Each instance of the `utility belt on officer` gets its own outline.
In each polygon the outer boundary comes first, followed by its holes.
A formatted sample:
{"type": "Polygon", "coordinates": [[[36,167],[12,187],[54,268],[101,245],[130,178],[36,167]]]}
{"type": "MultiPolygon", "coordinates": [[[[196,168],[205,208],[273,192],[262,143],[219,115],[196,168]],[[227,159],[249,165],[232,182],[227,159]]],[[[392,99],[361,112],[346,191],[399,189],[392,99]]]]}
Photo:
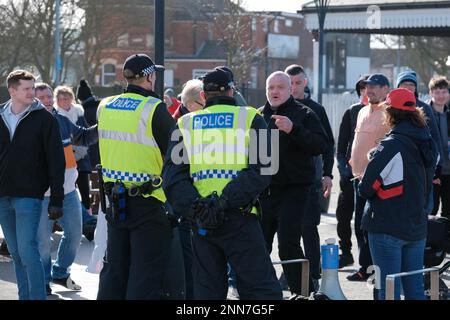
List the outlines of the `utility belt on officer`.
{"type": "Polygon", "coordinates": [[[141,185],[132,185],[128,188],[126,188],[121,180],[117,180],[116,182],[108,182],[104,183],[104,191],[107,196],[111,196],[113,192],[115,185],[120,184],[125,190],[126,194],[130,197],[144,196],[148,196],[152,194],[152,192],[160,188],[162,184],[162,177],[157,175],[153,175],[150,180],[146,182],[141,185]]]}
{"type": "Polygon", "coordinates": [[[127,197],[149,196],[155,190],[161,187],[162,183],[162,178],[159,176],[152,176],[150,181],[146,182],[141,185],[131,185],[128,189],[120,179],[115,182],[109,182],[103,183],[103,189],[106,197],[108,197],[109,202],[109,206],[105,206],[106,211],[104,212],[108,215],[115,221],[125,221],[127,216],[127,197]]]}

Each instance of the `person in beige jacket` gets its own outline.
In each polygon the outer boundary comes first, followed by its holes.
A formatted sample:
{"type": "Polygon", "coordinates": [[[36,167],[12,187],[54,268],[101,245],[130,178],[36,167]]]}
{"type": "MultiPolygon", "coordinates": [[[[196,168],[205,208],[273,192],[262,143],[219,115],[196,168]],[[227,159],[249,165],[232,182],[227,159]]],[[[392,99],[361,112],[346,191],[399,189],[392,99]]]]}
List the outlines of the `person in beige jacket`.
{"type": "MultiPolygon", "coordinates": [[[[373,74],[363,83],[366,85],[369,104],[361,109],[358,115],[351,155],[349,163],[351,165],[356,190],[359,182],[363,175],[369,161],[368,156],[369,151],[376,147],[380,141],[390,129],[385,123],[384,107],[381,105],[385,100],[389,91],[389,81],[383,74],[373,74]]],[[[367,269],[372,263],[367,238],[361,230],[361,221],[364,211],[366,201],[360,197],[356,191],[355,202],[355,232],[357,239],[359,250],[359,259],[360,269],[346,278],[350,281],[366,281],[369,276],[367,269]]]]}

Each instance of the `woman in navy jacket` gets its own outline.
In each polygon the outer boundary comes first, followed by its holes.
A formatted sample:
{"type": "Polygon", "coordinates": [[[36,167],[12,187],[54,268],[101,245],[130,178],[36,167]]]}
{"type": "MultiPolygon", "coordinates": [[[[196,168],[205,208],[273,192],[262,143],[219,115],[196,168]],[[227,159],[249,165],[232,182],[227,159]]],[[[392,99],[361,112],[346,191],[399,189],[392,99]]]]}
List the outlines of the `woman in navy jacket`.
{"type": "MultiPolygon", "coordinates": [[[[379,298],[384,300],[386,275],[422,269],[424,251],[427,229],[427,215],[425,207],[432,182],[432,176],[430,168],[435,168],[437,157],[437,148],[430,135],[423,111],[416,107],[416,99],[413,93],[406,89],[400,88],[392,91],[388,96],[386,102],[386,121],[392,129],[373,152],[369,153],[370,161],[359,187],[359,192],[361,196],[368,199],[369,207],[364,214],[361,227],[368,232],[370,249],[374,265],[378,266],[381,274],[381,287],[379,293],[379,298]]],[[[420,274],[401,278],[405,299],[424,299],[423,276],[420,274]]],[[[395,298],[400,299],[400,282],[397,278],[395,286],[395,298]]]]}

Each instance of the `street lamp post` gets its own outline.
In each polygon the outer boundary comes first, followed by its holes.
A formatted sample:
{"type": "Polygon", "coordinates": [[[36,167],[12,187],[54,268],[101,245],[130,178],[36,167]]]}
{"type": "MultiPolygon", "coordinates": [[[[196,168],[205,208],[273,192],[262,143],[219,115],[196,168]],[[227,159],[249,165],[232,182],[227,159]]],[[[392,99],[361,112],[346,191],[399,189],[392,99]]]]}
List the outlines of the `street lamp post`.
{"type": "MultiPolygon", "coordinates": [[[[155,22],[155,58],[156,64],[164,65],[164,56],[165,34],[164,26],[165,16],[165,0],[155,0],[154,20],[155,22]]],[[[158,70],[155,88],[156,93],[163,97],[164,91],[164,70],[158,70]]]]}
{"type": "Polygon", "coordinates": [[[318,94],[318,100],[319,104],[322,104],[323,79],[323,62],[324,40],[324,29],[325,19],[328,7],[330,0],[314,0],[318,17],[319,25],[318,35],[319,45],[319,59],[318,64],[319,68],[318,77],[318,86],[317,90],[318,94]]]}
{"type": "Polygon", "coordinates": [[[55,66],[54,85],[57,86],[60,84],[60,72],[62,68],[60,40],[60,0],[56,0],[55,5],[55,27],[54,46],[55,62],[55,66]]]}

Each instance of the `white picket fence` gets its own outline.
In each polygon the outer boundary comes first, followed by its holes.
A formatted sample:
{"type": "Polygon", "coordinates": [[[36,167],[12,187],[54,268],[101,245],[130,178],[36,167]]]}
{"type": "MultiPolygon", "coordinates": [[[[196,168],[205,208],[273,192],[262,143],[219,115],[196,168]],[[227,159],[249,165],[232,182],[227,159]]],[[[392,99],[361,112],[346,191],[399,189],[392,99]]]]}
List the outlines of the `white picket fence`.
{"type": "Polygon", "coordinates": [[[324,94],[322,97],[322,104],[325,108],[328,116],[333,133],[334,137],[337,143],[340,124],[344,113],[351,105],[359,101],[358,97],[355,93],[351,94],[347,93],[343,94],[324,94]]]}
{"type": "MultiPolygon", "coordinates": [[[[327,113],[336,143],[338,138],[339,129],[343,114],[347,108],[353,104],[358,102],[359,100],[358,96],[354,93],[345,93],[341,94],[324,94],[322,100],[322,104],[325,108],[327,113]]],[[[425,94],[419,94],[419,99],[423,101],[428,101],[430,98],[430,96],[425,94]]]]}

